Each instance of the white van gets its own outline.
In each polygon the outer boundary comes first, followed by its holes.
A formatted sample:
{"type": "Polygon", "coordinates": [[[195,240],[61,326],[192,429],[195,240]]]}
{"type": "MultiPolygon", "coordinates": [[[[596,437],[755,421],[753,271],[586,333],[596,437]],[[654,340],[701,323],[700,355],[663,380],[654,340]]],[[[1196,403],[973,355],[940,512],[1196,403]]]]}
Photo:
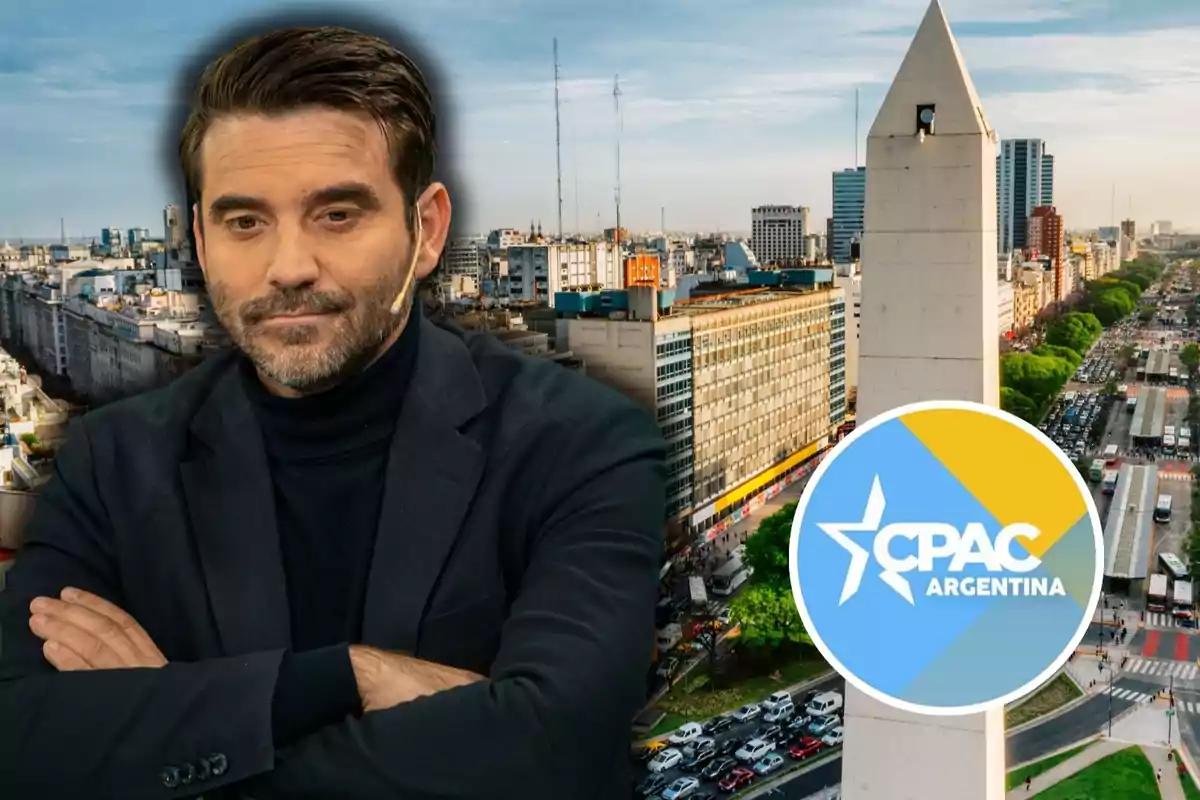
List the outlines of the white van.
{"type": "Polygon", "coordinates": [[[786,703],[790,704],[793,702],[791,694],[784,690],[780,690],[773,693],[765,700],[760,703],[763,709],[767,711],[773,710],[775,706],[781,703],[786,703]]]}
{"type": "Polygon", "coordinates": [[[775,703],[763,718],[765,723],[777,723],[782,722],[790,718],[794,713],[794,705],[791,699],[789,699],[775,703]]]}
{"type": "Polygon", "coordinates": [[[814,717],[829,716],[838,713],[843,708],[843,697],[840,692],[831,691],[819,694],[811,700],[804,712],[809,716],[814,717]]]}

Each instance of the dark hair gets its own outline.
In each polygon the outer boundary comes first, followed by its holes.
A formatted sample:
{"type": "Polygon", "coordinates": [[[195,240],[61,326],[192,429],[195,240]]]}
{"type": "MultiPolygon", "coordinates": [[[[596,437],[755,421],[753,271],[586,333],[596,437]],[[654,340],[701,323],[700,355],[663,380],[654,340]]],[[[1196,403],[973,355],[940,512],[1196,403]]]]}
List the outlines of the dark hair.
{"type": "Polygon", "coordinates": [[[247,38],[209,62],[192,88],[190,109],[179,139],[179,156],[183,175],[194,198],[200,196],[200,145],[211,124],[222,115],[240,113],[281,114],[305,108],[321,107],[368,115],[380,124],[388,141],[393,174],[410,205],[433,180],[437,156],[436,119],[431,93],[424,77],[413,61],[382,38],[342,27],[285,27],[247,38]]]}

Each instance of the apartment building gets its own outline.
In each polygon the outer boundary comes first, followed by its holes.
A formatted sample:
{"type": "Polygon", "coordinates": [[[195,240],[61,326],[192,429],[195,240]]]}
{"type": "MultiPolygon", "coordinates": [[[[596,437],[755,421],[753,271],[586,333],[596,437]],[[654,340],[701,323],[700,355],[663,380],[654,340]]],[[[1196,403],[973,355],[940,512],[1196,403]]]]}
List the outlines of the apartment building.
{"type": "Polygon", "coordinates": [[[793,270],[810,275],[808,285],[769,285],[769,277],[780,273],[763,270],[751,275],[761,284],[724,293],[705,293],[690,301],[675,303],[674,292],[638,287],[622,292],[574,293],[556,298],[560,342],[586,362],[588,374],[634,398],[655,414],[669,445],[668,500],[670,516],[691,536],[714,537],[760,502],[794,480],[810,459],[824,448],[846,416],[846,303],[844,290],[833,285],[832,270],[793,270]]]}
{"type": "Polygon", "coordinates": [[[551,304],[558,293],[577,288],[600,287],[619,290],[623,288],[623,265],[618,258],[617,246],[607,242],[588,242],[584,243],[528,243],[507,247],[507,290],[504,294],[510,299],[551,304]]]}

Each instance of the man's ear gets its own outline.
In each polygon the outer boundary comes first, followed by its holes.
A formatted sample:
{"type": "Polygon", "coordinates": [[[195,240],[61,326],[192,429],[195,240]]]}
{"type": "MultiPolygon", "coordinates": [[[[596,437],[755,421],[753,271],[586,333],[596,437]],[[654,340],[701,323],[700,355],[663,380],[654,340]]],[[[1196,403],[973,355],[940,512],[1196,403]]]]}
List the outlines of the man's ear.
{"type": "Polygon", "coordinates": [[[418,259],[415,271],[417,279],[423,279],[433,272],[439,261],[448,236],[452,210],[447,188],[441,183],[432,183],[422,194],[417,203],[417,212],[420,216],[422,234],[418,259]]]}

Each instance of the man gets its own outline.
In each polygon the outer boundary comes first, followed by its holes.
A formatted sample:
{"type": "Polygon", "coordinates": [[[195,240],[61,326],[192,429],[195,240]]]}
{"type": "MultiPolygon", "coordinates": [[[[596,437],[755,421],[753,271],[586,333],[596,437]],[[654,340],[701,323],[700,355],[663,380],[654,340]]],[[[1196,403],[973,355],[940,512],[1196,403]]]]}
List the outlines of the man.
{"type": "Polygon", "coordinates": [[[338,28],[284,29],[245,41],[213,62],[200,77],[180,146],[182,168],[194,192],[195,246],[215,309],[240,351],[210,360],[166,388],[85,415],[61,450],[3,597],[3,655],[0,659],[0,797],[21,798],[235,796],[341,798],[607,798],[627,795],[628,734],[649,665],[664,510],[664,448],[652,417],[620,396],[548,362],[516,355],[492,339],[432,323],[412,303],[414,282],[433,272],[446,238],[452,210],[446,187],[434,181],[435,127],[431,97],[415,64],[381,39],[338,28]]]}

